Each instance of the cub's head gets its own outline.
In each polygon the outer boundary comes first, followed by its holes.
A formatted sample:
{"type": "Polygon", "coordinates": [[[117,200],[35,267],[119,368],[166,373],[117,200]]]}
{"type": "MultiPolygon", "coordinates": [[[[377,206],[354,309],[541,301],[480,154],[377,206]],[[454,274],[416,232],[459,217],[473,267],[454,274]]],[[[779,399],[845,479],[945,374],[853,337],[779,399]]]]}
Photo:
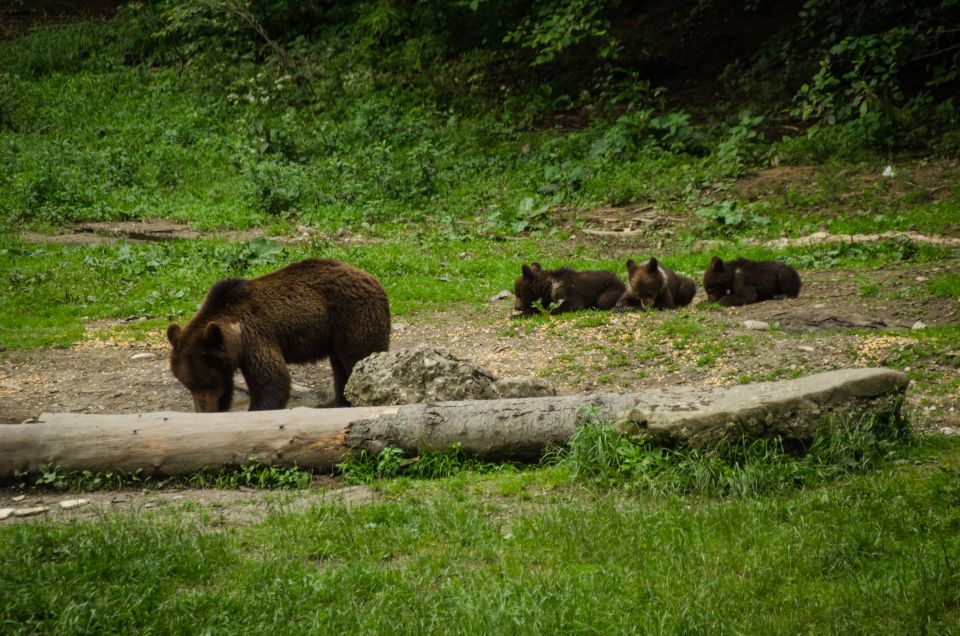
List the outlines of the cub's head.
{"type": "Polygon", "coordinates": [[[221,412],[229,409],[232,400],[234,371],[238,367],[241,344],[240,337],[240,324],[209,322],[204,325],[188,325],[185,329],[174,323],[167,328],[167,337],[172,346],[170,365],[174,376],[191,392],[196,412],[221,412]]]}
{"type": "Polygon", "coordinates": [[[730,293],[732,285],[732,273],[729,268],[725,268],[723,261],[718,256],[713,256],[703,278],[703,286],[710,302],[717,302],[721,297],[730,293]]]}
{"type": "Polygon", "coordinates": [[[666,278],[656,258],[651,258],[646,264],[638,265],[631,259],[627,261],[626,265],[628,273],[628,283],[632,292],[638,299],[643,309],[649,309],[655,306],[656,299],[666,284],[666,278]]]}
{"type": "Polygon", "coordinates": [[[539,301],[544,307],[551,303],[550,290],[550,282],[538,262],[534,262],[529,265],[523,264],[521,268],[521,276],[516,279],[514,287],[515,299],[514,310],[523,316],[532,316],[535,312],[535,308],[533,303],[539,301]]]}

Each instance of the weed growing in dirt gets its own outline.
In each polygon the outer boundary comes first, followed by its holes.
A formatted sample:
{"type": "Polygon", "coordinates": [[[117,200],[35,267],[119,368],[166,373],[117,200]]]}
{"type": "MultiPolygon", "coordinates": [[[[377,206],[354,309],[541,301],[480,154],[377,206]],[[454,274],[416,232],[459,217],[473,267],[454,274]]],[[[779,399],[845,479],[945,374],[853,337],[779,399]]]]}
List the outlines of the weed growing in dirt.
{"type": "Polygon", "coordinates": [[[937,296],[947,298],[960,299],[960,275],[954,273],[938,274],[928,281],[927,286],[931,293],[937,296]]]}
{"type": "Polygon", "coordinates": [[[95,472],[88,470],[70,470],[55,466],[42,466],[37,475],[19,474],[14,478],[20,489],[34,488],[86,492],[136,487],[157,489],[166,488],[209,488],[236,489],[242,487],[260,489],[301,489],[309,487],[312,481],[312,474],[296,467],[283,467],[264,465],[255,457],[251,457],[244,465],[216,470],[201,470],[187,476],[168,478],[154,478],[143,474],[140,469],[132,473],[120,471],[95,472]]]}
{"type": "Polygon", "coordinates": [[[426,450],[414,457],[408,457],[400,448],[388,447],[375,454],[362,450],[358,453],[347,458],[336,467],[347,484],[369,483],[378,479],[388,479],[402,477],[411,477],[425,479],[434,479],[454,476],[467,471],[481,473],[501,470],[504,466],[479,460],[465,451],[458,442],[448,448],[437,450],[426,450]]]}

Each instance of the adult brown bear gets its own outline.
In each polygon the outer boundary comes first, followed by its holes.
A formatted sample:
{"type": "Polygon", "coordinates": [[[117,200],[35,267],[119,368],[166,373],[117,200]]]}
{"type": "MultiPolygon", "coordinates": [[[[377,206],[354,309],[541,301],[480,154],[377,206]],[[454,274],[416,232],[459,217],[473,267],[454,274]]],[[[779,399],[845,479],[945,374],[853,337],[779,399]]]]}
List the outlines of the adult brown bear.
{"type": "Polygon", "coordinates": [[[286,363],[305,363],[329,358],[333,372],[336,406],[350,406],[344,395],[344,387],[356,363],[369,354],[388,349],[391,325],[387,294],[378,280],[368,273],[341,262],[329,259],[308,259],[255,279],[227,279],[213,285],[200,309],[184,327],[172,323],[166,331],[172,347],[170,362],[173,375],[191,391],[198,412],[227,411],[232,399],[234,373],[239,367],[250,390],[250,410],[283,409],[290,395],[290,377],[286,363]]]}

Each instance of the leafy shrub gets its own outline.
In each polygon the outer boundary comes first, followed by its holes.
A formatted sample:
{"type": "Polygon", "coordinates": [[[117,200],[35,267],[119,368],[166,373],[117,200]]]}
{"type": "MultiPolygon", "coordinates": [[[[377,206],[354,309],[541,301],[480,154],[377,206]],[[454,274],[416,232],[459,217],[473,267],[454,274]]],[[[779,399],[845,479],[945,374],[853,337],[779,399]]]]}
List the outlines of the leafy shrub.
{"type": "Polygon", "coordinates": [[[734,200],[723,200],[697,210],[695,214],[700,217],[707,220],[706,224],[701,224],[698,229],[703,232],[717,231],[721,234],[731,234],[736,231],[740,231],[749,226],[760,227],[767,227],[771,221],[768,217],[750,212],[745,206],[734,200]]]}
{"type": "Polygon", "coordinates": [[[609,160],[629,158],[636,155],[639,150],[647,146],[656,146],[672,152],[679,152],[692,148],[695,144],[696,136],[694,128],[690,124],[690,116],[682,111],[669,112],[655,117],[653,109],[648,108],[635,111],[621,116],[594,141],[590,148],[589,156],[593,159],[609,160]]]}
{"type": "Polygon", "coordinates": [[[19,93],[18,80],[13,76],[6,73],[0,73],[0,131],[8,130],[11,131],[15,130],[17,119],[17,113],[19,106],[19,93]]]}
{"type": "Polygon", "coordinates": [[[389,479],[403,476],[427,479],[450,477],[467,470],[485,472],[497,469],[496,465],[477,460],[464,450],[460,444],[456,442],[450,448],[426,451],[415,457],[409,459],[401,449],[393,447],[387,447],[375,455],[362,450],[336,466],[347,483],[369,483],[377,479],[389,479]]]}
{"type": "Polygon", "coordinates": [[[617,41],[609,34],[609,26],[602,13],[607,3],[600,0],[553,0],[537,4],[536,14],[527,15],[504,39],[505,42],[517,43],[536,52],[530,65],[537,66],[553,61],[571,49],[588,41],[597,41],[599,45],[598,54],[600,58],[610,58],[615,56],[617,51],[617,41]]]}
{"type": "Polygon", "coordinates": [[[104,69],[151,60],[157,49],[157,42],[150,37],[157,25],[155,13],[149,4],[124,8],[115,19],[106,24],[87,22],[43,27],[13,41],[0,43],[0,68],[22,78],[37,78],[59,73],[74,73],[86,68],[104,69]]]}
{"type": "Polygon", "coordinates": [[[287,215],[296,211],[296,207],[309,189],[307,170],[300,164],[271,158],[267,158],[254,163],[248,171],[245,194],[253,203],[254,207],[273,215],[287,215]]]}
{"type": "Polygon", "coordinates": [[[754,163],[759,157],[761,150],[761,144],[764,140],[764,135],[759,129],[765,119],[762,115],[753,115],[747,111],[740,115],[738,122],[728,128],[723,136],[714,148],[713,153],[719,163],[726,169],[729,174],[736,176],[742,173],[745,166],[754,163]]]}

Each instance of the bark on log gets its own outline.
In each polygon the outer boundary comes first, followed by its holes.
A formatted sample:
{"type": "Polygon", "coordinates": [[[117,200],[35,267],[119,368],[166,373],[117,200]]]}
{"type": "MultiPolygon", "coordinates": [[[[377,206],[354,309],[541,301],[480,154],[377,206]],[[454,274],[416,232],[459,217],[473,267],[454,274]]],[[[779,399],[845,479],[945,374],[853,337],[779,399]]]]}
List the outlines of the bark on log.
{"type": "Polygon", "coordinates": [[[18,473],[37,473],[42,466],[56,466],[65,470],[120,471],[158,477],[188,474],[197,470],[243,464],[253,457],[265,465],[296,466],[329,472],[350,453],[363,449],[376,453],[389,445],[413,454],[425,448],[445,448],[458,441],[467,451],[492,459],[536,459],[548,443],[564,444],[576,430],[580,409],[587,404],[610,417],[634,404],[629,395],[605,395],[553,397],[333,409],[298,408],[273,411],[218,413],[167,412],[112,415],[96,415],[65,413],[42,414],[36,423],[0,426],[0,483],[12,481],[18,473]]]}

